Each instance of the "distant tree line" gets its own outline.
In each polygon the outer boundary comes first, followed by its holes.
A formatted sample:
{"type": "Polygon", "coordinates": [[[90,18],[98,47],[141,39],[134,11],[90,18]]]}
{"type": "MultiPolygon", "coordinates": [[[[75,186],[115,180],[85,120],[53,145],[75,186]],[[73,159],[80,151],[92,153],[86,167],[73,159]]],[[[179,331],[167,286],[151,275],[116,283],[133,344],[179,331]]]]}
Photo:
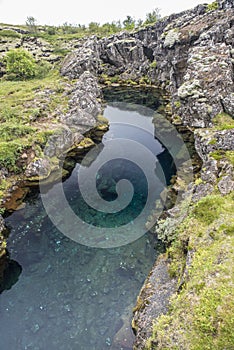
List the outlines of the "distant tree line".
{"type": "Polygon", "coordinates": [[[136,20],[136,19],[129,15],[121,22],[120,20],[116,21],[109,22],[102,24],[95,22],[90,22],[87,26],[79,24],[71,24],[66,22],[60,26],[41,26],[37,25],[37,20],[32,16],[27,17],[26,24],[30,33],[36,35],[43,32],[49,35],[77,34],[80,36],[90,35],[94,35],[94,34],[103,36],[113,34],[118,32],[122,30],[132,30],[152,24],[156,22],[161,18],[160,11],[157,7],[154,10],[146,14],[145,20],[140,19],[136,20]]]}

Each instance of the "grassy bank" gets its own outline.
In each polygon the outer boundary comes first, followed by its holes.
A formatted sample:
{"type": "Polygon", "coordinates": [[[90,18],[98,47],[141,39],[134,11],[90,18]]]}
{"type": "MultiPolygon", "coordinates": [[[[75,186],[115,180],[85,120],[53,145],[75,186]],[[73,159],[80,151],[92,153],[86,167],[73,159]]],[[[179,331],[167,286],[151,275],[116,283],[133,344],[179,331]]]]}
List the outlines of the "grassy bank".
{"type": "Polygon", "coordinates": [[[168,313],[159,317],[155,322],[153,329],[153,335],[148,341],[146,349],[171,349],[206,350],[233,349],[234,339],[233,330],[234,326],[233,309],[234,311],[233,288],[234,273],[233,269],[234,249],[234,222],[233,211],[234,193],[224,196],[218,193],[201,199],[191,210],[188,216],[177,229],[175,233],[175,239],[167,253],[170,261],[170,273],[179,279],[179,292],[172,296],[168,313]]]}

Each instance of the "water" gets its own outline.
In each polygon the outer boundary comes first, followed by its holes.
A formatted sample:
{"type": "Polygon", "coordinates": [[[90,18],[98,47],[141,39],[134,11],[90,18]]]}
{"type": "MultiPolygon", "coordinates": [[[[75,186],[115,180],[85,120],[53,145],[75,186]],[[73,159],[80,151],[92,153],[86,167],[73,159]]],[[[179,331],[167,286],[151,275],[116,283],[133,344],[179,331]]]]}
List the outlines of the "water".
{"type": "MultiPolygon", "coordinates": [[[[26,201],[26,207],[15,212],[5,220],[11,231],[8,242],[8,250],[13,261],[8,273],[6,288],[0,296],[0,316],[1,320],[0,337],[0,349],[15,350],[28,349],[39,350],[108,350],[132,349],[133,339],[130,322],[137,295],[157,256],[164,248],[150,232],[130,243],[116,248],[106,249],[92,247],[80,244],[63,235],[51,222],[43,206],[40,193],[35,191],[26,201]]],[[[133,184],[135,191],[131,202],[121,214],[115,213],[107,214],[95,211],[83,202],[77,182],[77,174],[81,165],[76,165],[71,175],[63,184],[66,197],[74,212],[93,225],[107,227],[123,226],[141,213],[147,200],[148,190],[141,170],[130,161],[112,160],[97,173],[97,190],[105,200],[111,204],[117,197],[115,185],[122,177],[129,179],[133,184]]],[[[162,146],[149,132],[153,130],[152,115],[148,115],[144,109],[132,106],[133,110],[109,102],[104,114],[111,122],[110,130],[103,137],[103,149],[107,146],[108,141],[118,138],[129,138],[143,144],[155,154],[162,157],[161,163],[162,167],[172,159],[162,146]],[[132,121],[137,119],[148,131],[142,130],[140,126],[132,126],[132,121]],[[122,126],[127,121],[129,125],[122,126]]],[[[48,190],[51,197],[56,193],[56,185],[48,190]]],[[[168,168],[167,182],[173,173],[173,168],[168,168]]],[[[63,219],[62,206],[57,214],[63,219]]],[[[138,230],[133,225],[132,230],[138,230]]],[[[79,230],[78,226],[73,230],[79,230]]]]}

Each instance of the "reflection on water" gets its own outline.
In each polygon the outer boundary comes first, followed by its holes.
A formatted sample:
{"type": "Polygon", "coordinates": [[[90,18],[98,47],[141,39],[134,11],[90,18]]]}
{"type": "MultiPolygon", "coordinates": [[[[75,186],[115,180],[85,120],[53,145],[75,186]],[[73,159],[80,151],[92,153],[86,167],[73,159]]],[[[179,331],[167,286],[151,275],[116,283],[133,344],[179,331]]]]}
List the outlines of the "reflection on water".
{"type": "MultiPolygon", "coordinates": [[[[9,216],[6,221],[11,230],[8,247],[11,258],[18,262],[10,269],[14,274],[9,273],[9,289],[6,285],[0,297],[1,328],[0,333],[0,349],[15,350],[27,349],[40,350],[108,350],[132,349],[133,337],[130,324],[132,309],[140,289],[156,257],[164,247],[149,233],[132,243],[118,248],[108,249],[91,248],[74,242],[60,233],[53,225],[47,216],[41,201],[40,194],[34,192],[28,200],[25,207],[9,216]],[[13,281],[19,277],[18,282],[13,285],[13,281]]],[[[125,176],[136,175],[135,184],[138,188],[136,198],[123,217],[115,217],[117,224],[132,217],[141,207],[147,192],[141,174],[130,164],[116,164],[114,161],[111,167],[102,169],[97,184],[99,192],[105,200],[114,200],[116,195],[114,185],[125,170],[125,176]],[[110,177],[110,173],[115,176],[110,177]]],[[[123,127],[120,118],[137,118],[152,128],[151,118],[134,111],[124,111],[112,105],[106,108],[105,115],[112,123],[103,140],[103,145],[109,138],[130,137],[144,144],[156,155],[166,153],[158,141],[139,128],[123,127]]],[[[78,164],[72,174],[64,183],[64,190],[73,210],[83,215],[84,219],[100,222],[100,217],[81,204],[81,200],[77,183],[78,164]]],[[[63,221],[63,214],[62,209],[59,214],[63,221]]],[[[163,162],[167,162],[168,158],[164,156],[163,162]]],[[[170,176],[174,169],[169,169],[170,176]]],[[[104,220],[108,225],[108,217],[104,220]]],[[[79,226],[73,229],[79,230],[79,226]]]]}

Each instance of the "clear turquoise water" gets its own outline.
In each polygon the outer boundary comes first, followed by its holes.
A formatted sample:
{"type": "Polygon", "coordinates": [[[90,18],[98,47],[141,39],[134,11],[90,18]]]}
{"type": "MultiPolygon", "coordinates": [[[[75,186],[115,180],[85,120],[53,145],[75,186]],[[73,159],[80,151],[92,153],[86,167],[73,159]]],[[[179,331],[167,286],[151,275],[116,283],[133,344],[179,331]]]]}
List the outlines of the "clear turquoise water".
{"type": "MultiPolygon", "coordinates": [[[[93,248],[79,244],[66,237],[55,227],[47,216],[41,201],[40,193],[35,192],[27,199],[25,208],[15,212],[5,220],[11,229],[8,242],[9,256],[23,268],[17,282],[0,295],[0,315],[1,319],[0,336],[0,349],[15,350],[28,349],[39,350],[103,350],[107,349],[118,350],[132,349],[133,337],[130,324],[132,312],[138,293],[158,254],[164,249],[152,234],[147,233],[136,241],[121,247],[109,249],[93,248]]],[[[98,177],[97,186],[99,192],[105,200],[112,201],[117,197],[113,187],[112,178],[116,181],[124,176],[132,181],[136,190],[132,202],[124,212],[115,216],[95,213],[82,202],[77,183],[78,163],[71,175],[63,184],[67,199],[75,212],[88,222],[98,226],[102,224],[108,226],[121,225],[132,220],[144,207],[145,199],[148,194],[142,173],[133,163],[121,161],[114,161],[101,169],[98,177]]],[[[105,111],[105,115],[111,122],[110,130],[104,135],[103,146],[110,138],[129,137],[146,145],[156,156],[165,152],[160,143],[140,128],[122,125],[121,118],[137,118],[153,129],[151,117],[140,110],[125,110],[110,104],[105,111]]],[[[169,156],[163,158],[166,165],[169,156]]],[[[56,185],[48,191],[55,191],[56,185]]],[[[173,172],[169,169],[169,179],[173,172]]],[[[63,213],[61,209],[61,220],[63,220],[63,213]]]]}

